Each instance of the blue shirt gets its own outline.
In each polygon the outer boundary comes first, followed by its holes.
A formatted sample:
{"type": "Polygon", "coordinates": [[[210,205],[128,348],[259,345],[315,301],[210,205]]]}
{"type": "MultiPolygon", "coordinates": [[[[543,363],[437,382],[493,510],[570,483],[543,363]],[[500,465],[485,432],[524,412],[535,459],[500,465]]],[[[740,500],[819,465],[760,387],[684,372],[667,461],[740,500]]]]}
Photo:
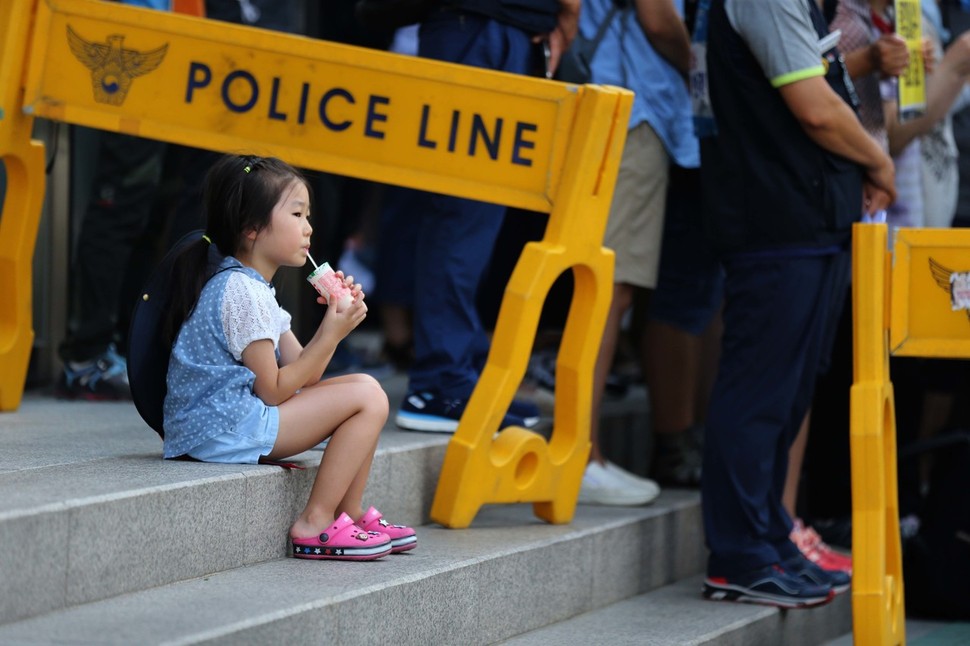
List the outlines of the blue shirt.
{"type": "Polygon", "coordinates": [[[140,7],[159,10],[168,11],[171,9],[171,4],[170,0],[121,0],[123,4],[140,7]]]}
{"type": "MultiPolygon", "coordinates": [[[[637,19],[635,11],[627,9],[616,12],[594,55],[591,66],[593,83],[618,86],[632,90],[635,94],[629,125],[629,130],[646,121],[660,138],[673,161],[682,167],[695,168],[699,166],[700,160],[698,143],[693,131],[691,105],[687,85],[677,70],[658,54],[650,44],[637,19]]],[[[584,0],[580,17],[580,31],[585,38],[592,39],[614,0],[584,0]]],[[[678,13],[683,16],[683,0],[673,0],[678,13]]]]}
{"type": "Polygon", "coordinates": [[[219,270],[205,285],[195,308],[183,324],[172,350],[167,377],[167,393],[164,404],[164,458],[179,457],[218,435],[229,431],[244,434],[251,431],[250,424],[262,423],[275,415],[253,391],[255,375],[233,354],[256,338],[270,338],[278,349],[279,336],[289,328],[290,316],[276,304],[273,288],[254,269],[244,266],[234,257],[225,257],[219,270]],[[246,282],[244,291],[258,297],[250,301],[234,302],[226,297],[229,280],[239,280],[241,275],[246,282]],[[250,336],[242,340],[227,337],[226,319],[231,321],[229,335],[240,329],[250,336]],[[256,299],[263,307],[248,307],[256,299]]]}

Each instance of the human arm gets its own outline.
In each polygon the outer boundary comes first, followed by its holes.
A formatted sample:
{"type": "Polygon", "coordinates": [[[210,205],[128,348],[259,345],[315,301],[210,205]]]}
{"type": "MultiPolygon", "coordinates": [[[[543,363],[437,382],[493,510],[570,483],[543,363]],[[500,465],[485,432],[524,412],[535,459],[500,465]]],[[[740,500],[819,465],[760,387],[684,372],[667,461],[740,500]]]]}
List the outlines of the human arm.
{"type": "Polygon", "coordinates": [[[874,190],[880,190],[888,194],[890,202],[895,200],[894,166],[890,158],[864,129],[853,111],[829,85],[822,76],[813,76],[780,86],[779,91],[786,105],[810,139],[823,149],[851,160],[864,168],[867,181],[874,190]]]}
{"type": "Polygon", "coordinates": [[[891,159],[864,129],[854,111],[832,87],[826,79],[826,70],[819,55],[819,36],[803,4],[797,0],[775,0],[769,3],[749,1],[727,4],[727,13],[732,26],[744,40],[768,81],[778,92],[784,104],[809,138],[818,146],[862,166],[869,182],[877,189],[885,191],[891,199],[895,199],[894,169],[891,159]]]}
{"type": "Polygon", "coordinates": [[[678,13],[671,0],[636,0],[635,9],[638,21],[652,47],[673,67],[685,78],[689,72],[690,50],[690,38],[683,19],[678,13]]]}
{"type": "Polygon", "coordinates": [[[945,116],[961,93],[970,75],[970,32],[966,32],[951,44],[926,80],[926,109],[922,115],[901,123],[898,118],[898,107],[895,101],[885,101],[885,117],[891,154],[895,155],[899,153],[916,138],[930,131],[937,122],[945,116]]]}
{"type": "MultiPolygon", "coordinates": [[[[354,296],[354,302],[343,311],[335,306],[329,306],[312,339],[303,348],[290,329],[290,316],[280,308],[270,291],[254,287],[254,282],[240,279],[228,283],[223,308],[223,324],[230,352],[255,374],[254,393],[268,405],[277,405],[287,400],[301,388],[317,383],[332,357],[337,345],[365,317],[367,309],[360,285],[352,285],[352,278],[346,276],[345,281],[354,296]],[[272,339],[278,336],[279,363],[272,339]]],[[[325,303],[324,297],[318,297],[318,303],[325,303]]]]}
{"type": "Polygon", "coordinates": [[[550,73],[554,73],[564,52],[569,48],[578,31],[578,25],[581,0],[559,0],[560,9],[558,14],[556,27],[549,34],[540,34],[533,37],[532,42],[537,43],[548,42],[550,51],[549,68],[550,73]]]}
{"type": "Polygon", "coordinates": [[[281,362],[277,363],[273,342],[268,339],[260,339],[249,344],[243,352],[242,357],[243,364],[255,374],[254,392],[266,405],[278,405],[286,401],[302,388],[319,381],[337,346],[366,316],[367,308],[363,300],[358,298],[346,310],[340,311],[330,306],[313,337],[302,349],[294,334],[289,331],[280,336],[280,346],[281,362]],[[284,364],[284,358],[291,360],[284,364]]]}
{"type": "Polygon", "coordinates": [[[893,32],[892,34],[883,34],[875,41],[864,47],[858,48],[844,55],[846,69],[852,79],[858,79],[873,73],[877,72],[882,76],[899,76],[906,69],[909,59],[909,51],[904,39],[893,32]]]}

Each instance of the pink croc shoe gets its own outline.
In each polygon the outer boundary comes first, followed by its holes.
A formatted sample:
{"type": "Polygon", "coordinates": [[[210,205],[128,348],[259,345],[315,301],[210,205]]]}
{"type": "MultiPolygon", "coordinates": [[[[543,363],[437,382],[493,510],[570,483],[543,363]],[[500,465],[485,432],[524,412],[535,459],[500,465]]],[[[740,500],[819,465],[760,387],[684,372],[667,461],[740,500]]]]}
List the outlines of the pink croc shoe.
{"type": "Polygon", "coordinates": [[[392,545],[390,537],[384,533],[366,531],[357,526],[347,514],[342,513],[331,526],[318,536],[306,538],[291,538],[294,558],[314,559],[356,560],[360,561],[377,559],[391,553],[392,545]]]}
{"type": "Polygon", "coordinates": [[[391,553],[397,553],[416,548],[417,540],[415,530],[409,527],[401,525],[392,525],[383,519],[381,512],[371,506],[357,522],[357,525],[365,530],[383,533],[390,537],[392,546],[391,553]]]}

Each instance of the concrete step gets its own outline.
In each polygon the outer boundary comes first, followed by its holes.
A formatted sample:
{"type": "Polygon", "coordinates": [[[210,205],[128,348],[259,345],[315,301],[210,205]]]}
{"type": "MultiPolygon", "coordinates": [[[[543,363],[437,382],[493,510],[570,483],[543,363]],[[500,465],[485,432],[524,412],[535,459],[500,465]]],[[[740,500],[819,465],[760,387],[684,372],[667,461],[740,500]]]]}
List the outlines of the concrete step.
{"type": "MultiPolygon", "coordinates": [[[[288,558],[287,528],[303,504],[320,458],[318,449],[297,457],[306,470],[161,461],[161,440],[142,422],[131,404],[66,403],[29,392],[19,411],[0,415],[0,533],[6,541],[0,553],[0,644],[275,643],[283,641],[353,643],[385,635],[403,644],[490,644],[515,639],[579,643],[650,644],[669,637],[679,643],[789,643],[788,635],[815,635],[819,625],[841,626],[830,637],[848,632],[843,621],[829,618],[825,609],[787,615],[767,608],[703,602],[697,590],[705,559],[698,493],[668,489],[652,506],[633,509],[579,506],[573,523],[554,527],[535,518],[530,505],[487,505],[467,530],[448,530],[427,522],[448,435],[403,433],[390,424],[382,433],[366,498],[394,521],[418,526],[419,548],[372,563],[306,562],[288,558]],[[663,622],[678,616],[683,626],[663,622]],[[790,629],[796,620],[811,626],[790,629]]],[[[601,421],[614,461],[643,474],[646,463],[647,401],[642,388],[605,404],[601,421]]],[[[394,408],[404,395],[405,379],[400,374],[382,379],[394,408]]]]}
{"type": "MultiPolygon", "coordinates": [[[[418,549],[369,563],[308,562],[290,558],[279,558],[63,609],[0,626],[0,644],[94,643],[99,644],[172,643],[182,644],[353,643],[386,636],[402,644],[490,644],[539,627],[558,622],[697,573],[704,560],[697,492],[669,491],[650,507],[626,509],[580,506],[572,524],[556,526],[535,519],[529,505],[487,506],[468,530],[449,530],[434,526],[420,527],[418,549]]],[[[231,551],[237,547],[216,541],[204,543],[202,551],[231,551]]],[[[153,543],[145,540],[130,547],[151,559],[153,543]]],[[[158,566],[177,566],[174,555],[158,566]]]]}
{"type": "MultiPolygon", "coordinates": [[[[312,450],[294,459],[307,469],[287,471],[275,466],[208,464],[160,460],[161,440],[144,424],[131,403],[64,402],[39,393],[28,393],[18,411],[0,415],[0,533],[8,544],[0,557],[0,624],[48,612],[283,557],[288,552],[287,529],[305,501],[321,452],[312,450]]],[[[417,525],[426,524],[449,435],[401,432],[390,422],[382,433],[365,499],[395,522],[417,525]]],[[[604,425],[611,426],[616,419],[628,425],[634,416],[647,417],[642,391],[621,402],[611,402],[604,409],[604,425]]],[[[394,410],[403,397],[407,378],[398,374],[381,379],[394,410]]]]}
{"type": "Polygon", "coordinates": [[[815,646],[850,633],[852,625],[851,594],[844,593],[825,606],[809,609],[788,611],[760,605],[704,601],[701,595],[703,575],[696,575],[639,595],[615,602],[605,607],[500,642],[509,646],[545,646],[552,643],[561,646],[586,646],[590,644],[634,644],[654,646],[688,646],[701,645],[738,646],[815,646]]]}
{"type": "MultiPolygon", "coordinates": [[[[320,450],[309,451],[293,459],[305,470],[258,465],[222,465],[160,460],[161,440],[142,422],[131,404],[88,404],[27,397],[19,411],[0,418],[0,532],[7,546],[0,561],[0,623],[44,612],[281,557],[287,553],[287,530],[305,501],[320,458],[320,450]]],[[[383,432],[365,499],[397,522],[418,525],[426,522],[448,436],[406,433],[390,427],[383,432]]]]}

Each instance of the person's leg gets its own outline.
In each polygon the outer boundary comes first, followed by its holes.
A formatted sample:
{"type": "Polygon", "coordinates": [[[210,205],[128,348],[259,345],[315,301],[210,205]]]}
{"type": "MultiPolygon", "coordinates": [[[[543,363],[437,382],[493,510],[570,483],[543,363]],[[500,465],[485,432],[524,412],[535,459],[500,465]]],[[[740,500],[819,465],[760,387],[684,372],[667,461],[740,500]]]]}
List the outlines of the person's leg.
{"type": "Polygon", "coordinates": [[[849,428],[850,412],[850,391],[853,381],[852,348],[853,324],[850,292],[846,290],[839,297],[843,302],[834,340],[831,367],[818,379],[813,400],[804,466],[807,516],[829,544],[849,546],[851,507],[851,468],[849,428]]]}
{"type": "Polygon", "coordinates": [[[415,289],[413,317],[415,357],[410,373],[409,390],[415,392],[430,391],[449,397],[468,398],[478,380],[476,361],[483,347],[487,348],[489,341],[477,313],[476,295],[500,227],[504,207],[465,199],[431,194],[419,221],[415,273],[418,284],[415,289]]]}
{"type": "Polygon", "coordinates": [[[71,321],[67,339],[60,350],[64,361],[87,361],[102,355],[114,339],[119,297],[133,247],[144,230],[151,214],[152,200],[161,180],[165,147],[164,143],[116,133],[102,132],[99,145],[96,172],[91,199],[82,222],[72,274],[74,288],[78,290],[77,310],[71,321]]]}
{"type": "Polygon", "coordinates": [[[711,576],[732,576],[782,561],[776,546],[792,529],[781,504],[781,493],[787,466],[787,452],[793,438],[793,410],[799,407],[807,369],[814,375],[817,364],[809,360],[813,347],[817,353],[820,330],[816,315],[819,310],[825,264],[813,259],[795,259],[728,261],[721,364],[711,401],[705,445],[702,488],[703,514],[708,545],[711,551],[708,570],[711,576]],[[790,289],[795,283],[801,287],[796,293],[790,289]]]}
{"type": "Polygon", "coordinates": [[[782,503],[788,513],[793,519],[797,517],[797,500],[802,467],[807,443],[811,414],[809,411],[805,416],[794,441],[791,446],[788,461],[788,469],[782,497],[782,503]]]}
{"type": "Polygon", "coordinates": [[[362,514],[362,497],[379,435],[388,416],[388,404],[386,395],[378,382],[370,377],[359,375],[349,375],[323,381],[302,391],[279,406],[280,424],[278,436],[272,451],[267,457],[272,460],[283,459],[307,450],[330,437],[310,493],[306,506],[291,528],[290,535],[296,539],[318,534],[343,512],[356,519],[362,514]]]}
{"type": "Polygon", "coordinates": [[[720,264],[706,242],[703,227],[703,201],[698,169],[687,169],[674,166],[671,170],[657,287],[650,300],[642,345],[645,380],[650,393],[654,443],[650,475],[662,485],[679,486],[698,486],[701,474],[701,424],[709,395],[715,365],[704,352],[716,354],[716,344],[706,343],[705,335],[712,326],[720,307],[723,289],[720,264]]]}
{"type": "Polygon", "coordinates": [[[645,338],[647,350],[644,354],[644,361],[647,367],[646,378],[651,395],[653,430],[659,435],[673,435],[690,428],[695,423],[695,394],[700,371],[701,339],[674,326],[661,321],[652,320],[648,323],[645,338]]]}
{"type": "Polygon", "coordinates": [[[412,316],[414,295],[416,291],[415,271],[417,236],[417,222],[422,211],[423,200],[428,199],[426,193],[398,186],[388,186],[383,190],[376,264],[376,280],[381,287],[376,299],[380,315],[384,337],[384,354],[398,369],[405,370],[410,368],[413,358],[412,316]]]}
{"type": "Polygon", "coordinates": [[[849,588],[852,567],[851,558],[832,552],[810,528],[806,528],[794,514],[801,471],[801,464],[808,432],[810,416],[810,406],[819,374],[828,369],[829,358],[842,302],[842,291],[848,271],[848,254],[839,254],[810,260],[803,263],[811,272],[802,274],[798,284],[817,293],[816,303],[811,312],[813,320],[801,348],[805,357],[801,380],[788,423],[789,435],[777,448],[774,487],[783,492],[780,504],[774,507],[768,535],[782,559],[782,567],[787,571],[817,583],[830,585],[835,592],[842,592],[849,588]],[[786,508],[785,494],[790,496],[790,508],[786,508]]]}
{"type": "Polygon", "coordinates": [[[595,368],[591,428],[591,454],[578,499],[582,503],[613,505],[639,505],[652,501],[660,492],[655,482],[632,474],[607,460],[600,447],[599,417],[608,375],[614,360],[622,319],[633,303],[635,293],[646,294],[656,283],[666,197],[668,156],[659,137],[647,123],[641,123],[629,131],[624,149],[604,239],[603,246],[613,249],[616,255],[613,297],[595,368]]]}
{"type": "MultiPolygon", "coordinates": [[[[477,363],[490,342],[478,315],[476,297],[502,223],[505,206],[436,194],[427,194],[419,214],[416,251],[414,311],[413,315],[415,358],[409,374],[411,393],[431,392],[442,398],[464,400],[470,395],[478,379],[477,363]]],[[[527,73],[533,49],[527,33],[483,17],[455,11],[438,13],[421,25],[420,56],[515,73],[527,73]]]]}
{"type": "Polygon", "coordinates": [[[589,460],[601,463],[607,461],[600,450],[599,435],[600,408],[605,392],[605,387],[615,354],[623,316],[632,303],[633,289],[629,284],[614,284],[613,294],[601,344],[594,370],[592,409],[594,413],[591,419],[590,430],[591,450],[589,460]]]}
{"type": "Polygon", "coordinates": [[[801,415],[797,433],[788,452],[788,468],[785,476],[781,504],[794,523],[788,538],[806,558],[825,570],[852,573],[852,557],[832,550],[810,526],[803,522],[798,513],[800,488],[804,473],[803,468],[810,433],[812,414],[810,402],[814,399],[816,389],[821,377],[829,371],[832,365],[832,357],[841,318],[846,284],[849,279],[850,266],[848,253],[832,257],[827,282],[830,286],[831,295],[823,310],[824,314],[820,325],[822,330],[818,344],[817,358],[811,359],[817,364],[816,377],[806,373],[801,396],[794,411],[796,418],[801,415]],[[807,406],[808,410],[802,415],[800,411],[807,406]]]}

